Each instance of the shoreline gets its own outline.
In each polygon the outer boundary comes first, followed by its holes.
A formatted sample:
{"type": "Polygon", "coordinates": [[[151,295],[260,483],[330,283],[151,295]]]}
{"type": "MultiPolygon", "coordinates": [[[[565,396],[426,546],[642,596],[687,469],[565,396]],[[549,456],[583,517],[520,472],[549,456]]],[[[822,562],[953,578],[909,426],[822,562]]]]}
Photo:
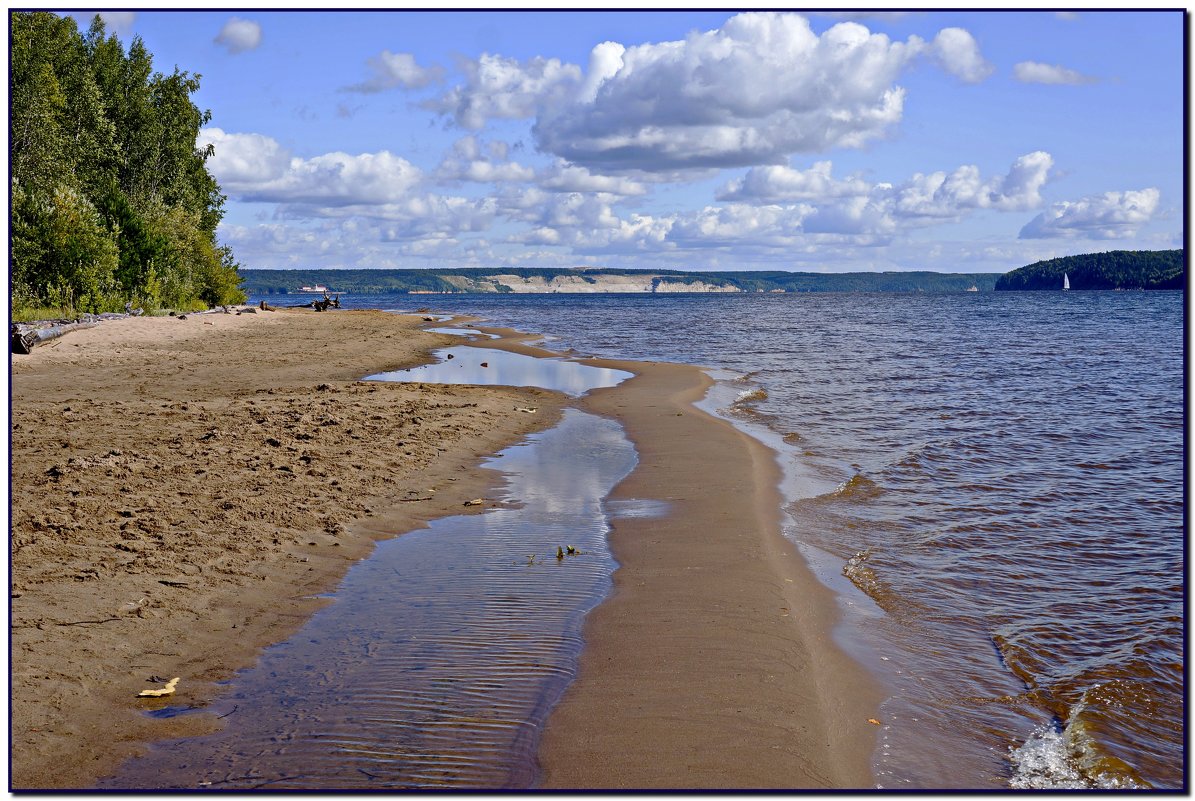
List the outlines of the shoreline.
{"type": "MultiPolygon", "coordinates": [[[[617,565],[610,594],[586,616],[578,674],[547,718],[539,749],[539,790],[612,789],[873,789],[872,759],[878,727],[870,723],[885,695],[878,680],[834,641],[833,631],[841,616],[834,593],[817,578],[795,545],[782,534],[782,471],[775,451],[729,421],[697,407],[714,382],[700,367],[688,364],[577,357],[585,365],[629,371],[635,376],[616,386],[594,390],[573,403],[582,410],[618,420],[638,452],[638,465],[611,493],[606,501],[664,501],[669,508],[663,517],[612,519],[608,539],[617,565]]],[[[474,326],[503,338],[470,344],[547,358],[561,355],[533,344],[539,336],[502,328],[474,326]]]]}
{"type": "Polygon", "coordinates": [[[330,314],[289,310],[270,313],[120,320],[68,335],[11,360],[11,787],[17,789],[85,789],[153,741],[208,732],[220,726],[211,716],[152,717],[145,712],[167,705],[205,707],[235,670],[253,665],[264,647],[286,639],[326,602],[318,595],[336,587],[350,565],[369,554],[377,540],[420,529],[432,518],[483,511],[463,502],[490,494],[501,476],[480,464],[484,458],[555,422],[564,398],[542,390],[361,382],[363,376],[428,362],[431,350],[457,339],[420,331],[420,316],[349,310],[330,314]],[[151,675],[183,678],[167,702],[136,699],[151,675]],[[515,406],[537,406],[536,415],[515,414],[515,406]],[[400,454],[377,445],[402,442],[400,454]]]}
{"type": "MultiPolygon", "coordinates": [[[[612,594],[587,617],[579,674],[548,721],[541,749],[544,789],[870,789],[874,785],[870,764],[877,728],[869,723],[883,697],[875,680],[834,643],[831,632],[839,617],[833,593],[819,582],[781,529],[780,468],[773,451],[731,424],[696,407],[713,381],[696,366],[649,362],[637,378],[582,399],[587,410],[618,417],[640,454],[640,465],[611,493],[611,500],[652,499],[668,502],[669,513],[661,519],[614,519],[609,537],[618,568],[612,594]]],[[[589,363],[626,369],[632,362],[585,360],[589,363]]]]}
{"type": "MultiPolygon", "coordinates": [[[[418,412],[428,418],[431,405],[457,403],[441,424],[481,397],[487,418],[459,437],[457,450],[438,448],[429,457],[432,471],[404,483],[385,480],[351,522],[313,536],[298,530],[284,551],[297,565],[272,553],[252,555],[242,574],[264,573],[248,595],[241,585],[207,593],[204,604],[196,604],[194,580],[174,574],[156,587],[149,607],[117,614],[110,625],[48,626],[44,598],[39,620],[32,602],[46,587],[23,587],[13,560],[13,788],[86,787],[148,741],[210,732],[219,722],[190,716],[157,720],[138,713],[128,691],[147,688],[140,676],[111,678],[94,670],[71,678],[65,668],[96,652],[93,640],[112,642],[118,629],[153,620],[154,640],[185,639],[187,687],[171,700],[201,706],[221,691],[215,682],[254,662],[262,647],[289,637],[323,604],[313,595],[334,588],[350,565],[370,553],[376,540],[414,531],[433,518],[462,513],[461,504],[492,486],[498,475],[480,466],[480,458],[554,423],[565,404],[619,420],[639,453],[639,464],[609,499],[673,499],[665,519],[614,519],[608,539],[619,564],[612,592],[586,617],[579,675],[550,714],[540,746],[541,788],[870,788],[875,728],[866,722],[880,699],[873,679],[842,653],[829,636],[838,616],[831,591],[821,585],[780,530],[779,467],[771,450],[728,422],[694,407],[712,381],[697,366],[580,358],[583,363],[632,371],[636,377],[578,400],[535,389],[360,382],[362,376],[428,362],[431,350],[460,340],[419,330],[419,315],[344,311],[327,316],[289,311],[258,316],[257,322],[303,319],[308,336],[347,314],[370,317],[354,330],[360,340],[334,343],[337,369],[305,364],[299,341],[257,355],[270,364],[224,388],[226,405],[240,406],[275,395],[279,412],[335,392],[337,403],[361,404],[360,424],[385,422],[370,394],[426,403],[418,412]],[[58,647],[56,673],[35,680],[47,660],[31,657],[29,628],[85,643],[79,656],[58,647]],[[403,357],[378,356],[379,325],[405,336],[403,357]],[[495,422],[499,404],[526,403],[531,397],[543,413],[495,422]],[[103,717],[103,730],[66,720],[66,711],[103,717]],[[402,503],[401,489],[424,497],[431,486],[441,490],[430,502],[402,503]],[[160,600],[170,594],[193,607],[177,614],[160,600]],[[675,493],[702,487],[697,509],[675,493]],[[33,726],[49,708],[53,726],[33,726]]],[[[68,336],[13,365],[14,553],[17,548],[18,479],[32,472],[18,461],[18,412],[38,387],[36,358],[66,370],[119,366],[120,344],[100,337],[90,363],[71,358],[82,343],[68,336]]],[[[530,344],[540,336],[474,324],[503,338],[468,344],[554,358],[561,355],[530,344]]],[[[94,576],[49,582],[80,610],[96,603],[94,576]]],[[[217,410],[192,401],[193,433],[211,433],[217,410]]],[[[86,404],[73,391],[55,399],[52,392],[40,402],[71,407],[60,413],[68,424],[86,404]]],[[[215,314],[209,332],[242,329],[247,320],[215,314]]],[[[137,635],[102,667],[126,670],[137,635]]],[[[188,373],[174,391],[199,390],[203,384],[188,373]]],[[[129,472],[123,450],[102,467],[129,472]]],[[[154,325],[174,336],[184,323],[168,319],[154,325]]],[[[140,343],[145,349],[166,350],[159,336],[140,343]]],[[[342,459],[327,482],[349,476],[342,459]]],[[[126,584],[148,585],[158,572],[126,584]]],[[[69,481],[77,465],[54,482],[69,481]]]]}

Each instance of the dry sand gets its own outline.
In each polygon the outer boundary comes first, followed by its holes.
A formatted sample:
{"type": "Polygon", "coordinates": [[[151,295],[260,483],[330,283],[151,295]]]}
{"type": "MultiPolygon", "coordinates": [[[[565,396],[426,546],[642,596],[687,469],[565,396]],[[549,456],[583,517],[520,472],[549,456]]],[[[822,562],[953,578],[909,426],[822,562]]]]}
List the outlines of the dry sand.
{"type": "Polygon", "coordinates": [[[252,665],[261,647],[286,638],[319,606],[312,595],[332,588],[353,560],[366,556],[376,538],[418,528],[426,519],[482,509],[461,504],[485,494],[496,473],[474,468],[480,459],[555,421],[561,396],[536,390],[358,382],[364,375],[426,361],[427,349],[459,340],[418,330],[419,318],[375,312],[281,312],[112,321],[39,346],[29,356],[12,356],[11,788],[86,788],[147,741],[191,732],[197,723],[147,717],[135,696],[152,676],[181,677],[175,703],[202,704],[235,669],[252,665]],[[513,411],[529,405],[540,409],[534,416],[513,411]]]}
{"type": "MultiPolygon", "coordinates": [[[[203,703],[234,668],[251,664],[260,646],[285,638],[317,607],[310,595],[330,587],[376,538],[411,529],[434,516],[460,513],[462,500],[485,494],[486,471],[471,468],[481,456],[557,419],[561,397],[534,390],[357,383],[359,376],[413,363],[448,338],[414,330],[414,319],[366,312],[310,312],[138,321],[74,334],[13,361],[13,787],[85,787],[146,740],[188,733],[179,722],[145,718],[133,697],[149,675],[182,676],[180,702],[203,703]],[[511,410],[529,404],[541,409],[533,418],[511,410]]],[[[767,448],[692,406],[710,380],[698,369],[678,364],[593,362],[638,373],[620,387],[595,392],[580,405],[621,420],[639,452],[640,465],[615,491],[614,498],[666,500],[667,518],[615,519],[610,540],[619,565],[613,595],[587,617],[580,675],[548,720],[540,752],[543,788],[869,788],[877,690],[830,640],[835,604],[779,531],[778,467],[767,448]]],[[[548,356],[509,331],[507,339],[483,345],[548,356]]]]}

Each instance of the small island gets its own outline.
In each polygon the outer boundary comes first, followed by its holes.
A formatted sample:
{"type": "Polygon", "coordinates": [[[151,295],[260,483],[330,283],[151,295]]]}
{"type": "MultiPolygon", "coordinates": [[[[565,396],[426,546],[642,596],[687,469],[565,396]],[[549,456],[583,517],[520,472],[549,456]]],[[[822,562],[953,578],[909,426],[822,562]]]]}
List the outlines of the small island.
{"type": "Polygon", "coordinates": [[[995,291],[1060,290],[1064,288],[1064,275],[1069,281],[1069,288],[1075,290],[1182,290],[1185,285],[1185,261],[1183,249],[1159,251],[1118,251],[1070,256],[1040,261],[1012,271],[999,278],[995,285],[995,291]]]}

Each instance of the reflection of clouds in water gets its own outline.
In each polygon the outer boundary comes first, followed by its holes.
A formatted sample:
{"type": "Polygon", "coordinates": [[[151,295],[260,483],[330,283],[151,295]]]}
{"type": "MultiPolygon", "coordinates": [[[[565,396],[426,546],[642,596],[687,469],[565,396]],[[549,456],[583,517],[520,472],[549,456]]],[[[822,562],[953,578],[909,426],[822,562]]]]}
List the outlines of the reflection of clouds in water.
{"type": "Polygon", "coordinates": [[[649,499],[623,499],[606,502],[606,511],[611,518],[631,519],[656,518],[664,517],[668,512],[670,504],[664,501],[649,499]]]}
{"type": "Polygon", "coordinates": [[[620,426],[614,421],[567,409],[552,438],[533,436],[534,447],[507,449],[500,458],[487,465],[509,474],[507,495],[526,504],[525,512],[532,513],[535,524],[550,525],[557,521],[581,517],[602,520],[601,502],[613,485],[629,472],[635,463],[636,457],[620,426]]]}
{"type": "Polygon", "coordinates": [[[539,358],[503,351],[482,349],[466,346],[459,346],[436,351],[435,355],[442,361],[433,364],[369,376],[368,380],[454,384],[519,386],[531,386],[564,392],[575,397],[595,388],[614,386],[632,376],[629,372],[607,368],[599,368],[559,359],[539,358]],[[483,362],[489,367],[480,367],[483,362]]]}
{"type": "Polygon", "coordinates": [[[444,327],[442,328],[430,328],[425,330],[433,333],[437,333],[461,336],[477,336],[495,339],[499,338],[498,334],[489,333],[467,328],[458,328],[444,327]]]}

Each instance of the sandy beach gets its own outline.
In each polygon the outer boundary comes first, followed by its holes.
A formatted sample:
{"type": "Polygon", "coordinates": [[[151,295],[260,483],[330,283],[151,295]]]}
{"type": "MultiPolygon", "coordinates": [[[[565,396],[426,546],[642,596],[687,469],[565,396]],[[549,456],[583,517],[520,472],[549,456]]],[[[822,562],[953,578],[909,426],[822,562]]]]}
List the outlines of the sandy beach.
{"type": "MultiPolygon", "coordinates": [[[[150,740],[204,732],[220,723],[209,716],[155,719],[142,714],[135,693],[157,686],[146,678],[180,676],[177,701],[198,705],[220,693],[220,682],[298,628],[352,562],[368,554],[374,540],[417,528],[431,518],[486,508],[461,506],[491,488],[495,474],[477,467],[480,459],[555,421],[566,398],[542,390],[360,382],[362,376],[426,361],[428,350],[457,340],[419,330],[420,318],[380,312],[285,312],[118,321],[63,337],[13,361],[12,423],[12,788],[87,788],[150,740]]],[[[830,640],[835,604],[778,529],[777,467],[772,453],[728,424],[694,408],[710,379],[687,365],[590,361],[638,374],[619,387],[595,391],[578,405],[621,422],[639,453],[639,467],[615,490],[613,498],[666,501],[667,517],[615,520],[610,540],[619,565],[612,595],[588,616],[579,676],[548,720],[539,754],[544,788],[869,788],[877,691],[830,640]]],[[[505,339],[482,345],[547,356],[510,331],[505,339]]]]}
{"type": "Polygon", "coordinates": [[[30,356],[12,356],[12,788],[86,788],[149,740],[191,733],[199,725],[194,718],[153,719],[142,714],[137,692],[160,686],[146,679],[181,677],[173,703],[202,704],[235,669],[252,665],[261,647],[287,637],[320,605],[312,596],[332,588],[352,561],[367,555],[375,539],[419,527],[427,519],[485,509],[461,505],[485,494],[495,474],[475,468],[481,458],[554,421],[560,396],[533,389],[478,388],[358,382],[364,375],[419,363],[431,348],[457,340],[419,330],[420,317],[353,311],[326,313],[283,311],[113,321],[37,347],[30,356]],[[535,415],[514,412],[516,407],[536,407],[535,415]]]}

